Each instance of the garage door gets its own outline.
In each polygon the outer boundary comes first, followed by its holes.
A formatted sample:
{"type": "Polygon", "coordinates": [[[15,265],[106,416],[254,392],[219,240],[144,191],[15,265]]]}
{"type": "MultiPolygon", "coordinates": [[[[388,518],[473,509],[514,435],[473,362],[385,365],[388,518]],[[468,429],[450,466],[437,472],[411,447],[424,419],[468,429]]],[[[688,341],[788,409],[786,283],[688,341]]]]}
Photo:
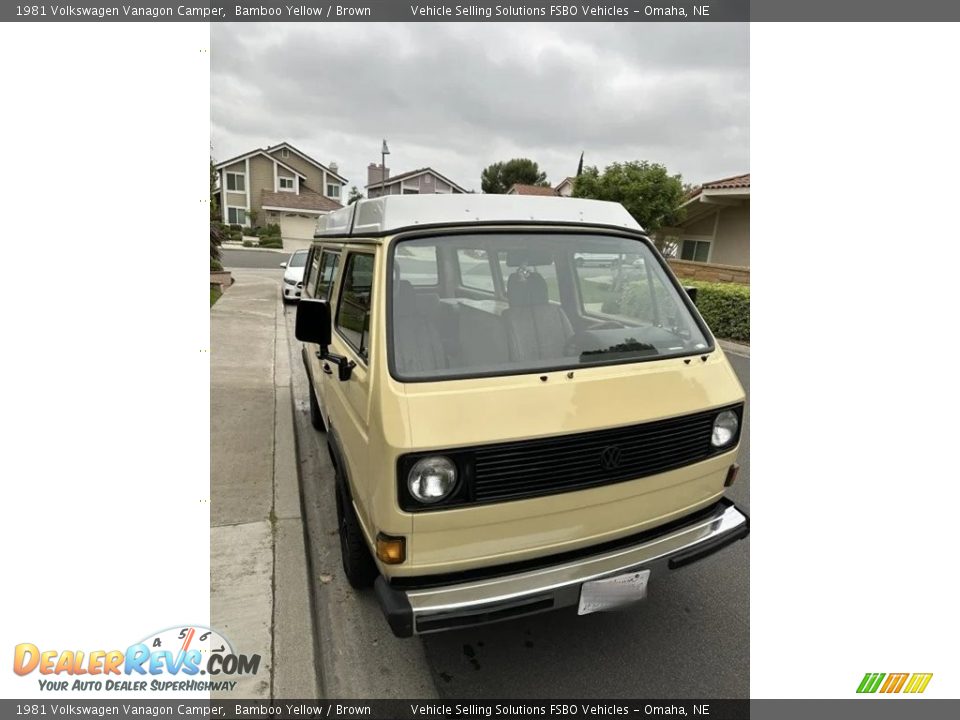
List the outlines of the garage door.
{"type": "Polygon", "coordinates": [[[284,239],[299,240],[312,240],[314,236],[317,220],[317,216],[311,216],[288,213],[286,213],[281,217],[280,224],[281,234],[284,239]]]}

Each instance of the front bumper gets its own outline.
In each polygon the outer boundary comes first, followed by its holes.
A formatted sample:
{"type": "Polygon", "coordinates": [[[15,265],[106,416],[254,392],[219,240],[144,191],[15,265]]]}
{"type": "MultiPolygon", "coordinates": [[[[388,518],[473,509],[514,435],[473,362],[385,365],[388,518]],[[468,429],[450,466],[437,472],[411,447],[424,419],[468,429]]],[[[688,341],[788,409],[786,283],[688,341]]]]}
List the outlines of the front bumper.
{"type": "Polygon", "coordinates": [[[403,578],[402,585],[390,585],[382,575],[374,583],[377,598],[394,634],[402,637],[500,621],[578,604],[583,582],[649,568],[655,577],[660,571],[676,569],[693,562],[747,536],[749,532],[749,518],[724,497],[716,504],[691,516],[633,537],[576,552],[544,559],[536,567],[529,562],[498,569],[505,574],[488,575],[481,571],[466,572],[453,577],[439,578],[427,576],[416,579],[403,578]]]}
{"type": "Polygon", "coordinates": [[[300,282],[295,285],[290,285],[285,282],[283,284],[283,296],[285,300],[300,300],[303,283],[300,282]]]}

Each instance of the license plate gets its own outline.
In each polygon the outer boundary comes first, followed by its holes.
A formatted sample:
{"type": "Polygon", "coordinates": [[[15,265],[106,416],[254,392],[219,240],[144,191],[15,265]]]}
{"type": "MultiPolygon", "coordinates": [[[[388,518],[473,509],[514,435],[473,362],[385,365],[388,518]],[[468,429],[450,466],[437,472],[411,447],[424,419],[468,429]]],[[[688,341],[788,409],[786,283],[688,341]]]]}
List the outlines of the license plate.
{"type": "Polygon", "coordinates": [[[583,615],[618,608],[642,600],[646,597],[647,585],[651,570],[639,570],[613,577],[582,583],[578,614],[583,615]]]}

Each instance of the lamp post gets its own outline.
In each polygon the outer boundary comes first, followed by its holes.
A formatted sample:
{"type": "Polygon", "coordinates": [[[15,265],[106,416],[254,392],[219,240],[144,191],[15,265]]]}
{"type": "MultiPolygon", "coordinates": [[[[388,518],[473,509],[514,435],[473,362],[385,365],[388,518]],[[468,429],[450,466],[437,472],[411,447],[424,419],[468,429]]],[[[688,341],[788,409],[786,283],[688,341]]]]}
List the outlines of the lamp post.
{"type": "Polygon", "coordinates": [[[381,198],[385,193],[385,183],[386,173],[385,156],[390,153],[386,140],[384,139],[382,143],[381,158],[381,198]]]}

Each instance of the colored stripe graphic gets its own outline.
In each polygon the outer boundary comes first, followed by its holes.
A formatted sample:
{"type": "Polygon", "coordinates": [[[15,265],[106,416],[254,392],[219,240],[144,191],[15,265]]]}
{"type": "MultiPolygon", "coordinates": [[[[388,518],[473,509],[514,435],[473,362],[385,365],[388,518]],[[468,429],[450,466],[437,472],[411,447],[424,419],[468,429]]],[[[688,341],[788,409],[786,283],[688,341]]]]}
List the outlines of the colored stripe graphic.
{"type": "Polygon", "coordinates": [[[888,675],[881,673],[871,673],[867,672],[855,692],[865,694],[876,693],[879,689],[879,693],[892,694],[903,692],[913,694],[923,693],[932,678],[933,673],[892,673],[888,675]]]}
{"type": "Polygon", "coordinates": [[[933,673],[914,673],[911,678],[904,691],[906,693],[923,693],[932,678],[933,673]]]}
{"type": "Polygon", "coordinates": [[[880,684],[885,677],[885,673],[866,673],[857,690],[857,693],[875,693],[880,686],[880,684]]]}
{"type": "Polygon", "coordinates": [[[891,673],[887,678],[880,690],[881,693],[898,693],[901,689],[909,676],[909,673],[891,673]]]}

